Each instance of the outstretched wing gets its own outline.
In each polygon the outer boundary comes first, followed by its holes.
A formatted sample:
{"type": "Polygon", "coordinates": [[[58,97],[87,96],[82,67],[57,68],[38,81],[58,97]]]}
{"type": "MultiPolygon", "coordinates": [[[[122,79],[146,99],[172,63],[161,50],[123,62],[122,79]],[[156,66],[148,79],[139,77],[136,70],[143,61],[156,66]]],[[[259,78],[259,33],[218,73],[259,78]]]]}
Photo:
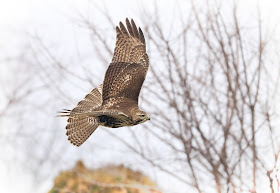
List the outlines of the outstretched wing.
{"type": "Polygon", "coordinates": [[[141,28],[137,28],[133,20],[130,21],[126,18],[126,28],[121,21],[116,28],[117,37],[116,44],[112,61],[107,70],[103,84],[103,102],[110,98],[115,97],[124,97],[129,98],[138,102],[138,98],[142,84],[143,84],[149,64],[148,56],[146,53],[146,48],[144,36],[142,32],[141,28]]]}

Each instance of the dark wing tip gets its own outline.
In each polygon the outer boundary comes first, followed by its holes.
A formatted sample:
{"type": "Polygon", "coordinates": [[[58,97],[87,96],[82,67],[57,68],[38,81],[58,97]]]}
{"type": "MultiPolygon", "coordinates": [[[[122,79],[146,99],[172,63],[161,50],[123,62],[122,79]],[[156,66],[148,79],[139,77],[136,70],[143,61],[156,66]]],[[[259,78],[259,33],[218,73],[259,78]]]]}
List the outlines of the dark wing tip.
{"type": "Polygon", "coordinates": [[[130,23],[129,19],[127,17],[126,19],[126,24],[129,24],[127,23],[131,24],[130,23]]]}
{"type": "Polygon", "coordinates": [[[133,37],[135,37],[133,33],[132,27],[127,17],[126,20],[126,25],[130,35],[133,37]]]}
{"type": "Polygon", "coordinates": [[[122,33],[121,32],[121,31],[119,27],[117,25],[116,27],[116,33],[117,35],[122,33]]]}
{"type": "Polygon", "coordinates": [[[135,23],[133,19],[131,19],[132,30],[134,35],[134,37],[138,38],[139,40],[139,33],[135,23]]]}
{"type": "Polygon", "coordinates": [[[139,38],[141,42],[145,45],[146,45],[145,42],[144,34],[143,33],[140,27],[139,28],[139,38]]]}
{"type": "Polygon", "coordinates": [[[121,21],[119,24],[121,32],[126,35],[128,35],[128,33],[125,27],[121,21]]]}
{"type": "Polygon", "coordinates": [[[118,34],[122,34],[127,36],[131,36],[138,39],[145,45],[145,39],[142,31],[140,27],[138,29],[133,19],[129,20],[127,17],[125,20],[126,26],[121,22],[119,22],[119,26],[116,26],[116,32],[118,37],[118,34]]]}

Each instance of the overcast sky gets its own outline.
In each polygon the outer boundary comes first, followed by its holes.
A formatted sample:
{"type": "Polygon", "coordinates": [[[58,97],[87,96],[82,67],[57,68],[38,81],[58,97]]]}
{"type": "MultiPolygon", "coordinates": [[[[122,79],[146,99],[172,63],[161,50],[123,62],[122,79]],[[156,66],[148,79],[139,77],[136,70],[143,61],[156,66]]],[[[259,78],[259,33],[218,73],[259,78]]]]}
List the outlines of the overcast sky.
{"type": "MultiPolygon", "coordinates": [[[[15,55],[23,42],[26,41],[26,32],[37,33],[46,39],[54,42],[57,40],[65,39],[65,42],[76,36],[82,36],[81,32],[76,30],[76,26],[73,24],[73,20],[78,13],[94,15],[94,22],[99,23],[98,14],[89,12],[91,6],[98,5],[102,6],[99,0],[92,4],[92,1],[80,0],[50,0],[46,1],[42,0],[0,0],[0,60],[11,55],[15,55]]],[[[19,165],[15,165],[15,167],[7,169],[0,160],[0,186],[3,191],[9,193],[24,192],[28,193],[32,185],[32,179],[29,174],[24,172],[18,174],[18,169],[23,167],[19,165]]],[[[142,6],[150,10],[154,3],[152,0],[127,0],[109,1],[105,1],[108,10],[113,17],[116,24],[120,21],[124,21],[125,17],[132,18],[136,21],[140,21],[140,11],[137,7],[142,6]]],[[[240,0],[241,11],[248,12],[256,7],[259,1],[261,12],[265,21],[265,25],[272,31],[280,21],[280,0],[240,0]]],[[[10,78],[9,70],[9,66],[4,66],[0,61],[0,88],[4,88],[6,80],[10,78]]],[[[157,2],[162,13],[168,13],[171,8],[176,7],[174,1],[165,1],[161,0],[157,2]]],[[[75,48],[68,45],[64,45],[65,51],[75,48]]],[[[169,14],[162,14],[161,17],[168,19],[169,14]]],[[[202,5],[206,1],[196,1],[196,2],[202,5]]],[[[0,110],[3,100],[1,104],[1,93],[0,96],[0,110]]],[[[80,38],[81,42],[84,39],[80,38]]]]}

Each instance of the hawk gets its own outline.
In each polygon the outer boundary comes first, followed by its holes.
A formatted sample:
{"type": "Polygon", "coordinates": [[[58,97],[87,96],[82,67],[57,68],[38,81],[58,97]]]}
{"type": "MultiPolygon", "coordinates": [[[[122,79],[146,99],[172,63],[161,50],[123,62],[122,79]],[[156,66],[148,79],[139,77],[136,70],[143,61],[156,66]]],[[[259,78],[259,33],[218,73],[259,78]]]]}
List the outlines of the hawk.
{"type": "Polygon", "coordinates": [[[90,93],[86,95],[84,99],[78,103],[76,107],[72,110],[64,110],[57,116],[68,117],[66,129],[67,131],[68,140],[74,145],[78,146],[82,145],[97,128],[99,125],[107,127],[116,128],[126,126],[133,126],[144,122],[150,119],[149,115],[145,112],[139,109],[138,104],[138,99],[141,88],[146,76],[149,65],[149,60],[146,49],[145,39],[141,27],[137,28],[133,20],[129,21],[126,17],[126,27],[121,21],[116,28],[116,44],[112,60],[106,72],[103,83],[98,88],[94,88],[90,93]]]}

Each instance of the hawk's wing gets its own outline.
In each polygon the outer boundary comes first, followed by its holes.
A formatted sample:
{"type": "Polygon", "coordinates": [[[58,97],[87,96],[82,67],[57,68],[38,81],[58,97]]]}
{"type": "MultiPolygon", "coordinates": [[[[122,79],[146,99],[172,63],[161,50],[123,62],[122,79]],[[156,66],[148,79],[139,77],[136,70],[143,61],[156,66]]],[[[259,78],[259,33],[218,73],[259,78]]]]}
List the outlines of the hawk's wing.
{"type": "Polygon", "coordinates": [[[146,48],[144,36],[141,29],[137,29],[137,27],[132,19],[130,23],[126,18],[126,23],[127,29],[120,21],[120,25],[116,27],[117,39],[113,57],[112,62],[109,66],[106,72],[105,78],[103,84],[103,101],[104,101],[112,97],[123,97],[132,99],[137,102],[141,87],[145,79],[146,73],[149,65],[149,61],[148,56],[146,53],[146,48]]]}

